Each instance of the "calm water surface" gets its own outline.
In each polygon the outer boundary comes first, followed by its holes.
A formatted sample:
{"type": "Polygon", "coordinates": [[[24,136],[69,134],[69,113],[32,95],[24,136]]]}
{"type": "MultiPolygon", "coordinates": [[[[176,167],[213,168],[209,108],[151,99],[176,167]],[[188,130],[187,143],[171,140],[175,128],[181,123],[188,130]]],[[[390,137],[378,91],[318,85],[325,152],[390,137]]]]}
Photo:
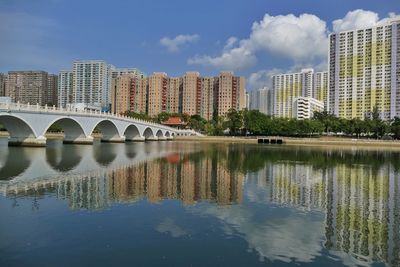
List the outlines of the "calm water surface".
{"type": "Polygon", "coordinates": [[[4,144],[0,146],[0,266],[267,266],[309,265],[314,266],[400,266],[400,153],[365,150],[257,145],[207,144],[169,142],[114,144],[98,143],[92,146],[65,145],[53,141],[45,148],[9,148],[4,144]]]}

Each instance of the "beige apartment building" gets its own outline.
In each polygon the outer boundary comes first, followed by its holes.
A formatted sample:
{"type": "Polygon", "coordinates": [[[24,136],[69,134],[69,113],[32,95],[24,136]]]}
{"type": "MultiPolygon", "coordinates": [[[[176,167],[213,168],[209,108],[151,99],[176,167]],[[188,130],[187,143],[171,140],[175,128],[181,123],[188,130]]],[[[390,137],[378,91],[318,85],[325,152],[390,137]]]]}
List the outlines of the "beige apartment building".
{"type": "Polygon", "coordinates": [[[136,76],[128,74],[123,74],[125,75],[118,76],[112,79],[111,111],[115,114],[122,114],[128,111],[134,111],[134,105],[136,93],[136,76]]]}
{"type": "Polygon", "coordinates": [[[201,99],[201,94],[200,96],[201,88],[201,80],[199,72],[187,72],[183,77],[183,81],[182,102],[182,113],[190,115],[195,115],[200,113],[201,99]]]}
{"type": "Polygon", "coordinates": [[[234,76],[232,72],[221,72],[218,78],[218,85],[216,86],[217,92],[217,104],[218,116],[222,116],[226,114],[230,109],[242,110],[246,107],[245,92],[245,78],[243,77],[234,76]]]}
{"type": "Polygon", "coordinates": [[[167,108],[168,112],[173,113],[179,113],[181,112],[180,107],[181,107],[180,100],[180,94],[182,86],[182,78],[178,77],[170,77],[168,81],[168,91],[167,104],[167,108]]]}
{"type": "Polygon", "coordinates": [[[26,103],[44,105],[46,104],[47,97],[48,79],[48,73],[44,71],[8,71],[7,86],[5,90],[5,95],[10,97],[13,102],[18,102],[26,104],[26,103]]]}
{"type": "Polygon", "coordinates": [[[217,82],[217,78],[211,77],[203,77],[201,80],[201,98],[200,113],[199,115],[203,118],[207,120],[211,120],[212,118],[213,113],[215,104],[214,101],[214,95],[215,89],[217,82]]]}
{"type": "Polygon", "coordinates": [[[168,82],[168,78],[166,73],[160,72],[156,72],[151,75],[148,78],[148,112],[147,112],[149,116],[156,116],[160,113],[167,111],[167,102],[168,82]]]}

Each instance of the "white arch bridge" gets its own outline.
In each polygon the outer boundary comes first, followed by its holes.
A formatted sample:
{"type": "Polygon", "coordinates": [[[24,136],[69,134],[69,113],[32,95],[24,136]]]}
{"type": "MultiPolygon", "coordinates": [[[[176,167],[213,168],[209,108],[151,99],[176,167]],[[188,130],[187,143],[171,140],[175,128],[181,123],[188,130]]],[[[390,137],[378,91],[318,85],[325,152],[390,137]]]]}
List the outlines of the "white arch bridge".
{"type": "Polygon", "coordinates": [[[37,146],[46,146],[46,140],[45,134],[51,125],[56,122],[63,129],[64,135],[63,143],[92,144],[93,140],[92,134],[96,128],[101,132],[101,141],[106,142],[126,142],[124,141],[167,140],[172,139],[176,136],[199,135],[198,133],[192,130],[181,130],[151,122],[103,112],[69,110],[60,108],[44,106],[15,103],[0,103],[0,123],[7,129],[9,135],[8,145],[37,146]]]}

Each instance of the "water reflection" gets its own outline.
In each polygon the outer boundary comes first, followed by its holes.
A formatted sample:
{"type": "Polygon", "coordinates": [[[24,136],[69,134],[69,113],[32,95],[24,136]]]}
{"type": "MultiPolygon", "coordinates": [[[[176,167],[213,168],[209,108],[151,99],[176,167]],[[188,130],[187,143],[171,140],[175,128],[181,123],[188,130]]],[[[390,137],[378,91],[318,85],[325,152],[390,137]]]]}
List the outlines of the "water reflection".
{"type": "MultiPolygon", "coordinates": [[[[178,200],[184,204],[188,212],[218,218],[224,232],[227,236],[239,236],[247,241],[250,249],[257,252],[261,260],[292,262],[311,262],[328,253],[345,264],[368,264],[376,262],[383,262],[390,266],[400,266],[400,153],[363,150],[316,149],[287,147],[269,148],[260,146],[222,145],[157,144],[126,145],[104,144],[93,148],[87,147],[87,152],[70,148],[65,150],[45,149],[47,161],[52,168],[60,172],[49,179],[22,180],[18,182],[10,181],[0,186],[6,196],[15,200],[16,208],[19,197],[33,196],[36,208],[41,209],[37,199],[46,194],[50,194],[68,202],[71,209],[90,209],[99,210],[109,207],[115,203],[134,203],[140,200],[146,200],[151,203],[160,203],[165,199],[178,200]],[[85,159],[88,163],[91,154],[97,166],[108,166],[108,168],[93,168],[85,172],[60,175],[63,170],[60,166],[77,169],[85,159]],[[133,161],[139,158],[144,160],[133,161]]],[[[183,225],[176,223],[175,219],[167,217],[154,229],[161,233],[169,233],[173,237],[181,237],[190,231],[183,225]]],[[[7,169],[7,158],[2,160],[1,170],[7,169]]]]}

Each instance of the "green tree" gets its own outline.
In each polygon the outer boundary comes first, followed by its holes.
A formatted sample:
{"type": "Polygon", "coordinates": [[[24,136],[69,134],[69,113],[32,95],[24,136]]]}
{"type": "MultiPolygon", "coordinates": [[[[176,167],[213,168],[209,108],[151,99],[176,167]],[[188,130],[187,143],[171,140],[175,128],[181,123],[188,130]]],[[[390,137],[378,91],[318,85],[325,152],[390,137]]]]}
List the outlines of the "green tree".
{"type": "Polygon", "coordinates": [[[236,135],[243,126],[243,119],[242,112],[235,109],[230,109],[226,115],[226,119],[225,124],[226,128],[229,128],[231,136],[232,135],[236,135]]]}
{"type": "Polygon", "coordinates": [[[390,128],[390,132],[394,134],[394,138],[396,139],[400,139],[400,119],[399,117],[395,117],[391,124],[390,128]]]}

